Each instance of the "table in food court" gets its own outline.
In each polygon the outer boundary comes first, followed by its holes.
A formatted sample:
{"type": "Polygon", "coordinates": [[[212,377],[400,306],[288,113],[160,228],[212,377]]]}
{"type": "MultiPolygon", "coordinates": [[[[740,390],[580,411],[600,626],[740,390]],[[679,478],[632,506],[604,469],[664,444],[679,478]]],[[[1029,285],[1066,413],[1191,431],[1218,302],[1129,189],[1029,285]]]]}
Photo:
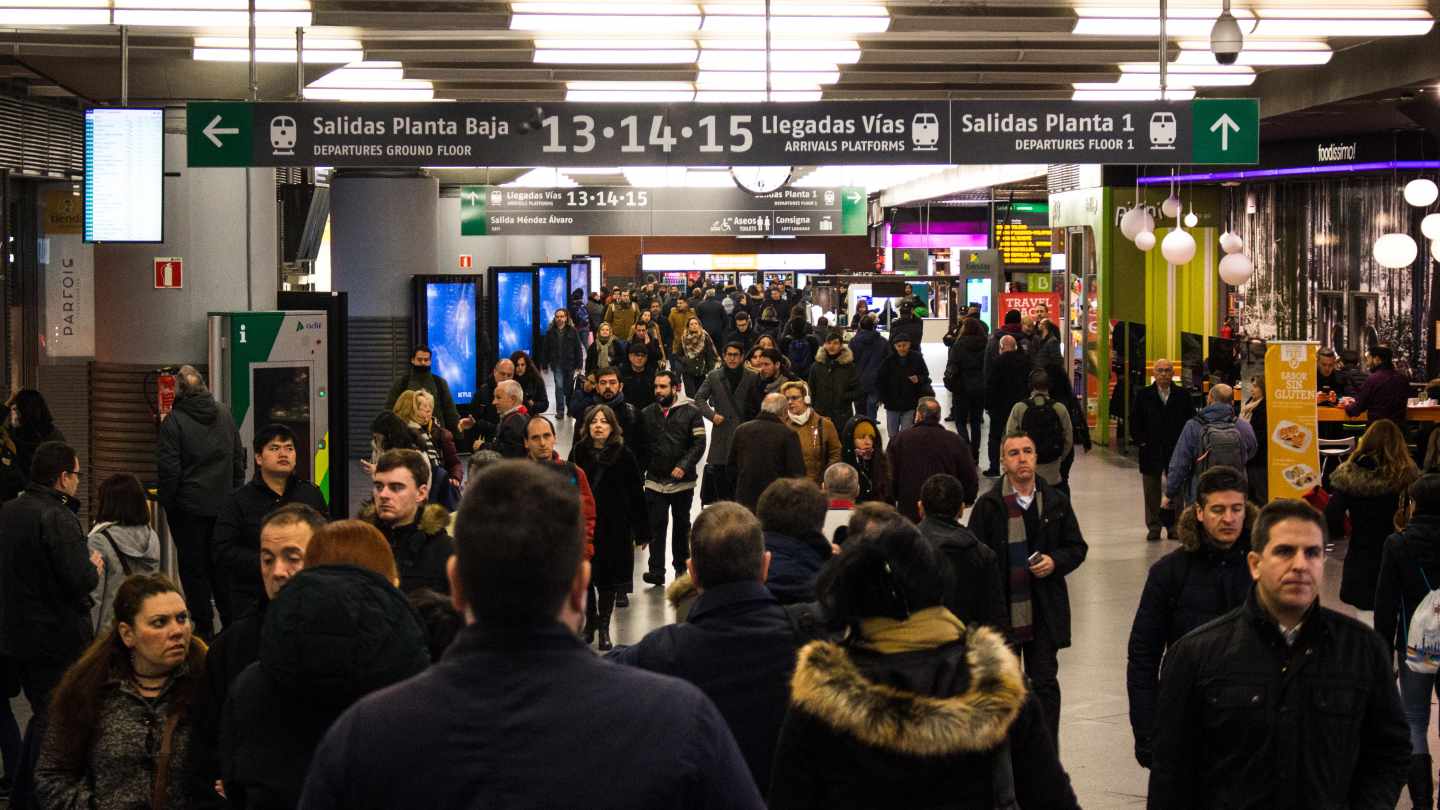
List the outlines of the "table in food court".
{"type": "MultiPolygon", "coordinates": [[[[1348,416],[1343,408],[1322,406],[1317,408],[1317,417],[1319,422],[1366,422],[1366,414],[1363,412],[1354,416],[1348,416]]],[[[1407,421],[1418,422],[1440,422],[1440,405],[1430,405],[1428,406],[1408,406],[1407,411],[1407,421]]]]}

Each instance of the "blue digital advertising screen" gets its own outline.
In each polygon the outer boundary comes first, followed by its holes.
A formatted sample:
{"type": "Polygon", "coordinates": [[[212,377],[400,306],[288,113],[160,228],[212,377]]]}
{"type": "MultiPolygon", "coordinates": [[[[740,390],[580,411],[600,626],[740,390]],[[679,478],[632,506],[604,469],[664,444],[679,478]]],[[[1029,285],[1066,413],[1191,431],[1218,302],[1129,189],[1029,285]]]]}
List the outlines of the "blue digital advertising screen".
{"type": "Polygon", "coordinates": [[[470,404],[474,399],[478,378],[476,329],[477,287],[474,283],[452,282],[427,282],[425,290],[426,309],[425,340],[431,351],[433,373],[447,381],[455,404],[470,404]]]}
{"type": "Polygon", "coordinates": [[[497,271],[495,275],[494,293],[496,304],[496,339],[499,358],[508,358],[517,350],[533,354],[533,344],[535,325],[535,273],[531,269],[497,271]]]}
{"type": "Polygon", "coordinates": [[[590,262],[588,258],[581,257],[572,260],[570,264],[570,279],[569,284],[571,290],[580,289],[587,300],[592,292],[590,277],[590,262]]]}
{"type": "Polygon", "coordinates": [[[975,303],[980,305],[981,311],[981,320],[988,326],[993,327],[992,304],[991,298],[992,286],[992,280],[988,277],[967,277],[965,283],[965,303],[975,303]]]}
{"type": "Polygon", "coordinates": [[[547,330],[557,309],[568,309],[568,301],[570,269],[568,264],[537,264],[540,304],[540,319],[541,331],[547,330]]]}

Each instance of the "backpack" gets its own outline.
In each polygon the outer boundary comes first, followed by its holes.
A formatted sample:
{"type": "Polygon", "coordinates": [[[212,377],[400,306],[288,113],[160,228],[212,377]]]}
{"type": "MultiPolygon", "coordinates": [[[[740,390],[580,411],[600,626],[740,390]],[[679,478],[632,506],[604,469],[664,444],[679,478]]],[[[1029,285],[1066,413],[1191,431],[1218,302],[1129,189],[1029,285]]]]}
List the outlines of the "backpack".
{"type": "Polygon", "coordinates": [[[1063,430],[1059,417],[1054,408],[1055,401],[1048,397],[1038,397],[1030,400],[1021,420],[1021,429],[1030,436],[1035,443],[1038,463],[1047,464],[1059,461],[1064,454],[1064,441],[1063,430]]]}
{"type": "Polygon", "coordinates": [[[791,362],[792,372],[799,376],[803,377],[813,363],[815,350],[811,343],[803,338],[793,338],[787,343],[786,356],[791,362]]]}
{"type": "Polygon", "coordinates": [[[1246,470],[1246,454],[1239,429],[1235,421],[1205,424],[1200,439],[1200,450],[1192,477],[1196,480],[1207,470],[1217,466],[1230,466],[1244,475],[1246,470]]]}
{"type": "Polygon", "coordinates": [[[1440,671],[1440,598],[1437,591],[1432,589],[1422,567],[1420,572],[1429,592],[1419,603],[1410,618],[1406,639],[1405,664],[1413,672],[1432,675],[1440,671]]]}

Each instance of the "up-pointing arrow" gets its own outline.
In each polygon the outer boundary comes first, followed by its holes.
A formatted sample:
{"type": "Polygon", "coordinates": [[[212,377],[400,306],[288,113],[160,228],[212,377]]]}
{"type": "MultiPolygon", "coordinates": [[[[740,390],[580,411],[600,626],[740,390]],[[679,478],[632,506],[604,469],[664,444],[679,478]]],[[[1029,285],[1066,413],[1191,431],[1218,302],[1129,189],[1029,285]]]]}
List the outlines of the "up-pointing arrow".
{"type": "Polygon", "coordinates": [[[1219,129],[1221,137],[1221,151],[1228,151],[1228,136],[1231,131],[1238,133],[1240,129],[1239,125],[1226,113],[1222,113],[1221,117],[1215,121],[1209,129],[1212,133],[1219,129]]]}
{"type": "Polygon", "coordinates": [[[239,130],[235,127],[230,127],[222,128],[217,126],[222,120],[222,116],[217,114],[205,127],[202,132],[212,143],[217,148],[222,148],[223,144],[217,135],[239,135],[239,130]]]}

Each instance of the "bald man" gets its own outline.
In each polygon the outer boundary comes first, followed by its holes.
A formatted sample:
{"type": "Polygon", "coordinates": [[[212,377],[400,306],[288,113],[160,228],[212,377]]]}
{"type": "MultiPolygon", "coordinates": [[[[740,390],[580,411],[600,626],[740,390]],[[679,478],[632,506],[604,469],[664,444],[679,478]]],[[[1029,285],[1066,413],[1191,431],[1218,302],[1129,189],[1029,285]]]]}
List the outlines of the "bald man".
{"type": "Polygon", "coordinates": [[[1185,425],[1196,414],[1191,392],[1173,381],[1174,368],[1170,360],[1162,358],[1153,363],[1154,382],[1137,393],[1133,401],[1129,427],[1131,440],[1137,448],[1143,487],[1148,541],[1159,541],[1163,528],[1174,539],[1173,529],[1164,527],[1161,520],[1162,479],[1185,425]]]}
{"type": "Polygon", "coordinates": [[[1010,334],[1002,334],[997,341],[998,356],[989,366],[989,373],[986,382],[986,409],[989,416],[988,451],[989,467],[984,474],[988,477],[999,477],[1000,444],[1007,421],[1015,405],[1026,398],[1030,392],[1031,361],[1028,352],[1022,350],[1016,337],[1010,334]]]}
{"type": "Polygon", "coordinates": [[[1247,463],[1257,452],[1257,441],[1250,424],[1236,418],[1233,388],[1225,384],[1218,384],[1211,387],[1207,405],[1185,424],[1169,462],[1162,509],[1174,504],[1194,502],[1195,487],[1199,474],[1212,467],[1222,465],[1236,467],[1243,475],[1247,463]]]}

